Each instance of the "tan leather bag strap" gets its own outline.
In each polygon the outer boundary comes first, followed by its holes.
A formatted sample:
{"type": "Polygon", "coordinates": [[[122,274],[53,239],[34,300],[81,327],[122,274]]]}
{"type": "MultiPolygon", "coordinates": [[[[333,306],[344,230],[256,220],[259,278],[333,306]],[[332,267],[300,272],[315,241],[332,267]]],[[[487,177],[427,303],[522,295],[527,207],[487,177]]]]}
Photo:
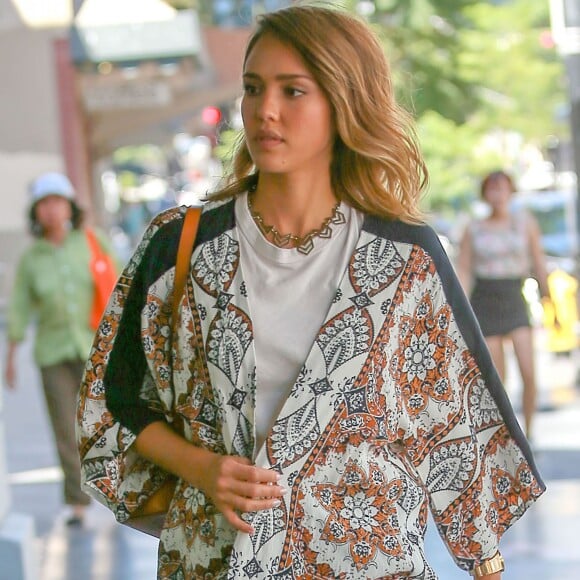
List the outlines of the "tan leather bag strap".
{"type": "Polygon", "coordinates": [[[176,335],[176,330],[181,300],[185,290],[186,282],[190,267],[190,261],[201,215],[201,207],[189,207],[186,212],[178,247],[174,284],[172,307],[172,318],[171,323],[172,335],[176,335]]]}

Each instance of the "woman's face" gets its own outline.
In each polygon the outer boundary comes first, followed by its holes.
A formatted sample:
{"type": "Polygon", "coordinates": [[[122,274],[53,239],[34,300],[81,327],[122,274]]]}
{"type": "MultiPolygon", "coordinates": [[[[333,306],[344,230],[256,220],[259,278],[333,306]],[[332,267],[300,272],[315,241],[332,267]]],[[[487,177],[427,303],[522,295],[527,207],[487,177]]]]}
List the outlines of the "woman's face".
{"type": "Polygon", "coordinates": [[[512,189],[509,181],[504,177],[500,176],[494,179],[491,179],[485,188],[484,199],[492,208],[497,209],[505,208],[509,205],[512,193],[512,189]]]}
{"type": "Polygon", "coordinates": [[[281,173],[330,171],[334,136],[331,107],[329,101],[300,56],[292,47],[281,42],[271,35],[266,34],[258,40],[248,56],[244,71],[244,93],[241,109],[248,149],[255,165],[261,173],[281,173]]]}
{"type": "Polygon", "coordinates": [[[59,195],[48,195],[36,203],[35,209],[36,219],[44,230],[53,230],[62,228],[65,223],[71,220],[72,216],[72,209],[69,200],[59,195]]]}

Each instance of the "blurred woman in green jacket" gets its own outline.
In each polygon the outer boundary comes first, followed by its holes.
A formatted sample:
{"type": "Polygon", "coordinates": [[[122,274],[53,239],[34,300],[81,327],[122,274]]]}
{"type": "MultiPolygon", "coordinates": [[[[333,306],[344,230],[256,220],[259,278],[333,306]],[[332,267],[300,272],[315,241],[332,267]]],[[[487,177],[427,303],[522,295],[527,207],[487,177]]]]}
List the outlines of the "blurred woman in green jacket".
{"type": "MultiPolygon", "coordinates": [[[[40,370],[46,402],[64,478],[64,502],[71,507],[66,522],[70,525],[81,525],[89,498],[80,488],[80,467],[75,439],[74,422],[79,387],[85,361],[89,352],[94,333],[90,323],[90,313],[93,301],[94,284],[90,269],[91,253],[86,233],[82,226],[82,212],[74,200],[74,189],[67,177],[59,173],[47,173],[38,177],[31,185],[30,228],[35,240],[22,255],[18,263],[7,315],[8,348],[5,372],[6,385],[10,388],[16,387],[16,348],[25,338],[28,326],[35,321],[34,359],[40,370]]],[[[108,242],[99,234],[98,241],[105,253],[112,255],[108,242]]]]}

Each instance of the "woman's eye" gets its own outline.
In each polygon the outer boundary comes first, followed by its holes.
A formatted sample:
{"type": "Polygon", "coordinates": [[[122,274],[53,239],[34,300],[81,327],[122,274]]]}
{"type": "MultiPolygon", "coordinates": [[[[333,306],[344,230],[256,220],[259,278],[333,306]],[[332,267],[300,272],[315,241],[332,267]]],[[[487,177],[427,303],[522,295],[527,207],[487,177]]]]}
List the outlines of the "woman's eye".
{"type": "Polygon", "coordinates": [[[258,93],[258,88],[256,85],[248,84],[244,84],[243,89],[245,94],[250,95],[254,95],[258,93]]]}
{"type": "Polygon", "coordinates": [[[297,97],[302,95],[306,92],[302,90],[295,87],[287,87],[286,90],[286,94],[287,94],[292,97],[297,97]]]}

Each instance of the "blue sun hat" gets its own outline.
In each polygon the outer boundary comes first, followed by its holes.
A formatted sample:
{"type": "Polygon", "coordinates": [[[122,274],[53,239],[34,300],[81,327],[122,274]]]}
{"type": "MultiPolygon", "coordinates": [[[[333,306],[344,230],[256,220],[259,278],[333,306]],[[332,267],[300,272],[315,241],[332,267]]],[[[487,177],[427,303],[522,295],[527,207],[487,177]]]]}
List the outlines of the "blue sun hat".
{"type": "Polygon", "coordinates": [[[30,188],[31,198],[33,204],[50,195],[57,195],[73,201],[75,192],[72,184],[66,176],[57,172],[49,172],[41,175],[33,181],[30,188]]]}

